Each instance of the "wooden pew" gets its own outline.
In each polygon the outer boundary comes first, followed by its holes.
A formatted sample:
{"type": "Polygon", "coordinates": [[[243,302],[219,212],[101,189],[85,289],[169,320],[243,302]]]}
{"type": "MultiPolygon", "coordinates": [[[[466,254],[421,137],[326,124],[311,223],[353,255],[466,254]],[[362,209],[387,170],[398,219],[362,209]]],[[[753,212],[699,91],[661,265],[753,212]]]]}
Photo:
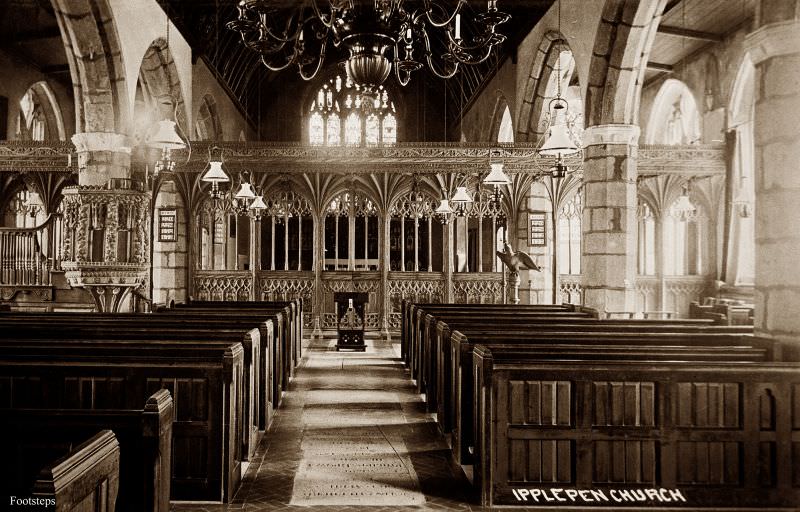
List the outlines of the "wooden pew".
{"type": "MultiPolygon", "coordinates": [[[[243,460],[251,460],[260,439],[259,415],[265,413],[262,409],[270,407],[269,401],[264,399],[265,390],[260,379],[262,372],[260,365],[264,364],[261,352],[260,331],[256,328],[238,328],[239,322],[215,321],[212,325],[188,328],[158,321],[143,328],[143,319],[134,320],[127,318],[111,323],[93,321],[92,317],[51,321],[44,325],[32,325],[24,316],[16,323],[12,318],[0,317],[0,340],[52,340],[55,331],[60,340],[82,340],[89,344],[94,337],[105,343],[133,346],[153,343],[153,336],[157,337],[156,343],[169,342],[178,342],[189,347],[199,344],[215,344],[224,348],[238,342],[242,343],[244,350],[242,406],[240,414],[242,418],[241,447],[243,460]],[[219,327],[235,327],[229,329],[219,327]]],[[[271,409],[265,412],[271,417],[271,409]]]]}
{"type": "Polygon", "coordinates": [[[412,363],[411,368],[412,378],[417,379],[418,392],[432,392],[431,386],[435,356],[434,338],[433,333],[438,315],[454,316],[473,319],[478,318],[501,325],[516,322],[524,319],[532,321],[545,321],[585,319],[591,318],[587,313],[567,311],[540,311],[508,310],[486,311],[476,309],[464,311],[449,310],[446,314],[435,308],[418,308],[415,312],[411,330],[411,337],[412,363]]]}
{"type": "Polygon", "coordinates": [[[618,351],[628,349],[669,352],[670,348],[683,360],[706,358],[710,361],[724,360],[747,361],[771,361],[773,355],[768,341],[740,334],[728,334],[665,332],[644,334],[640,329],[633,328],[601,331],[587,325],[585,331],[550,331],[534,332],[526,330],[521,331],[471,332],[467,334],[455,330],[451,336],[451,364],[442,377],[443,397],[437,416],[440,427],[444,433],[451,432],[452,444],[456,460],[463,464],[469,464],[472,460],[469,447],[473,446],[471,429],[472,425],[473,379],[472,367],[474,347],[479,344],[492,348],[499,346],[515,346],[517,351],[528,349],[534,350],[551,349],[561,346],[568,350],[602,350],[614,348],[618,351]]]}
{"type": "MultiPolygon", "coordinates": [[[[190,313],[162,314],[120,313],[25,313],[0,314],[0,326],[4,322],[17,323],[21,322],[31,325],[46,325],[53,322],[94,325],[104,325],[113,328],[125,326],[146,325],[155,328],[197,329],[204,330],[233,329],[251,329],[255,326],[259,327],[261,344],[258,350],[260,359],[258,380],[259,386],[259,396],[264,398],[257,403],[258,422],[259,430],[266,430],[271,421],[272,413],[279,403],[284,383],[280,363],[281,352],[277,340],[275,325],[273,320],[264,320],[260,315],[250,314],[225,315],[220,313],[190,313]]],[[[249,346],[246,352],[251,353],[249,346]]]]}
{"type": "Polygon", "coordinates": [[[418,308],[430,311],[437,310],[442,312],[449,311],[470,311],[474,312],[503,311],[510,310],[522,312],[563,312],[582,313],[595,318],[599,318],[597,311],[590,308],[570,304],[552,305],[545,304],[539,305],[478,304],[452,304],[430,303],[419,303],[403,300],[401,307],[401,355],[408,366],[412,365],[411,358],[414,353],[414,349],[411,345],[413,334],[413,324],[416,320],[418,308]]]}
{"type": "Polygon", "coordinates": [[[194,307],[194,303],[186,304],[177,304],[172,308],[157,309],[157,313],[176,315],[212,315],[216,317],[231,317],[248,318],[259,317],[271,320],[274,326],[273,359],[275,367],[280,370],[276,374],[276,393],[274,406],[278,406],[281,398],[280,391],[287,389],[290,381],[293,376],[295,366],[300,362],[292,355],[297,353],[297,346],[300,342],[296,337],[293,320],[293,311],[290,303],[278,303],[283,305],[271,307],[250,309],[236,307],[236,302],[228,303],[216,302],[211,305],[194,307]]]}
{"type": "Polygon", "coordinates": [[[175,421],[173,425],[173,446],[171,498],[177,500],[228,501],[236,491],[241,477],[241,418],[240,414],[243,367],[243,349],[239,342],[223,348],[211,345],[188,346],[169,342],[123,347],[95,342],[83,344],[55,339],[51,344],[0,340],[0,408],[131,409],[154,392],[162,388],[168,389],[175,400],[175,421]]]}
{"type": "Polygon", "coordinates": [[[560,505],[577,507],[599,505],[617,509],[622,506],[700,508],[796,507],[800,500],[796,477],[800,472],[800,460],[797,456],[798,394],[800,387],[800,363],[738,363],[643,361],[519,361],[512,356],[508,359],[483,346],[477,346],[474,355],[476,423],[480,457],[475,466],[475,482],[480,490],[482,505],[542,505],[558,496],[560,505]]]}
{"type": "MultiPolygon", "coordinates": [[[[169,512],[171,455],[172,447],[173,402],[168,390],[162,389],[153,394],[146,402],[143,409],[132,410],[120,409],[0,409],[0,421],[2,433],[2,446],[5,462],[0,480],[3,484],[3,495],[31,496],[31,489],[23,486],[32,484],[40,459],[58,453],[103,429],[113,431],[114,444],[120,444],[113,469],[119,476],[119,491],[116,511],[169,512]]],[[[41,473],[33,489],[33,495],[54,495],[57,502],[82,498],[73,494],[77,490],[72,482],[65,488],[63,482],[73,479],[78,483],[85,480],[85,476],[71,473],[80,470],[80,464],[73,467],[58,464],[50,467],[44,479],[41,473]]],[[[92,456],[88,455],[86,460],[92,460],[92,456]]],[[[112,501],[110,510],[115,510],[112,501]]]]}
{"type": "Polygon", "coordinates": [[[296,341],[295,350],[295,362],[298,363],[302,355],[302,344],[304,323],[303,308],[303,302],[302,298],[297,298],[287,301],[239,301],[231,302],[209,301],[203,301],[191,300],[185,305],[177,304],[176,308],[187,307],[215,307],[224,306],[237,307],[240,309],[252,309],[281,308],[289,305],[292,309],[292,315],[291,322],[293,326],[292,331],[296,341]]]}
{"type": "Polygon", "coordinates": [[[77,446],[68,454],[42,469],[31,494],[23,495],[7,495],[13,508],[27,508],[31,506],[38,510],[53,510],[57,512],[81,512],[89,510],[96,512],[115,512],[119,482],[120,449],[113,432],[109,430],[103,430],[77,446]],[[22,504],[31,501],[30,505],[22,504]]]}

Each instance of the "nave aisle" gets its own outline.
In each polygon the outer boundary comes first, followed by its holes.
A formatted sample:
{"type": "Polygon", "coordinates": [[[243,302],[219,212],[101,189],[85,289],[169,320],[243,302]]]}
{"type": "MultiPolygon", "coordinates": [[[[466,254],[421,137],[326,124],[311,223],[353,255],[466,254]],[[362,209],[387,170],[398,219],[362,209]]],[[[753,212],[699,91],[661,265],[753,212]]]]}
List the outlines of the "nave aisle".
{"type": "Polygon", "coordinates": [[[336,340],[326,339],[310,345],[269,431],[262,441],[233,502],[227,505],[173,503],[174,512],[237,511],[312,510],[476,510],[469,504],[468,483],[450,466],[448,449],[415,389],[399,357],[399,345],[369,339],[367,353],[337,352],[333,349],[336,340]]]}

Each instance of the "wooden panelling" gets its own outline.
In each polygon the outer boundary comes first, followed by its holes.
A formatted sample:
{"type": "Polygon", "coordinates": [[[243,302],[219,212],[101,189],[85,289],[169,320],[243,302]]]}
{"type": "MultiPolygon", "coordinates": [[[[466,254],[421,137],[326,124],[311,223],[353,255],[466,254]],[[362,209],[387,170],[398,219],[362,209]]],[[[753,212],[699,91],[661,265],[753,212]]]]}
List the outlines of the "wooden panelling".
{"type": "Polygon", "coordinates": [[[678,384],[678,395],[677,400],[678,408],[677,425],[686,427],[727,428],[734,428],[740,425],[740,407],[741,402],[740,389],[737,384],[727,383],[685,382],[678,384]]]}
{"type": "Polygon", "coordinates": [[[508,390],[509,398],[509,415],[512,424],[549,425],[569,425],[571,421],[571,386],[569,381],[510,381],[508,390]]]}
{"type": "Polygon", "coordinates": [[[594,462],[593,483],[649,483],[654,484],[656,480],[656,443],[652,441],[595,441],[593,450],[594,462]]]}
{"type": "Polygon", "coordinates": [[[594,415],[593,424],[600,426],[655,426],[655,384],[651,382],[595,382],[594,387],[594,415]]]}

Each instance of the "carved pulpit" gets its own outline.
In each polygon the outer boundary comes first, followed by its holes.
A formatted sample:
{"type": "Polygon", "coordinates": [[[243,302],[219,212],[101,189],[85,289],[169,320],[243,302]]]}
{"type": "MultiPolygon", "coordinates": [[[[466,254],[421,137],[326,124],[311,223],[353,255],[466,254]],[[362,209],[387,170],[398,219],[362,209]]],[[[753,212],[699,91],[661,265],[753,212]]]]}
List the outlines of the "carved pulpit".
{"type": "Polygon", "coordinates": [[[368,293],[342,292],[336,292],[334,295],[334,302],[336,303],[337,319],[338,341],[336,347],[337,351],[343,349],[348,349],[365,351],[366,347],[364,341],[365,319],[365,306],[368,301],[368,293]]]}

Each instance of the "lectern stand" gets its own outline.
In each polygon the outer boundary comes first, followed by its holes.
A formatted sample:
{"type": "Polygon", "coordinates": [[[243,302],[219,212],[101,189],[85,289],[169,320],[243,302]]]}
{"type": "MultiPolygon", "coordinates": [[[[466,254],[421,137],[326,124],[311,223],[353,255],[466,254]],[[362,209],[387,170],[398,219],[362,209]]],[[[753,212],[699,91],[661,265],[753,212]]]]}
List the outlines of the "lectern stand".
{"type": "Polygon", "coordinates": [[[368,293],[336,292],[334,295],[334,300],[336,304],[337,316],[338,341],[336,347],[337,351],[345,349],[365,351],[366,347],[364,341],[365,319],[365,305],[368,301],[368,293]]]}

